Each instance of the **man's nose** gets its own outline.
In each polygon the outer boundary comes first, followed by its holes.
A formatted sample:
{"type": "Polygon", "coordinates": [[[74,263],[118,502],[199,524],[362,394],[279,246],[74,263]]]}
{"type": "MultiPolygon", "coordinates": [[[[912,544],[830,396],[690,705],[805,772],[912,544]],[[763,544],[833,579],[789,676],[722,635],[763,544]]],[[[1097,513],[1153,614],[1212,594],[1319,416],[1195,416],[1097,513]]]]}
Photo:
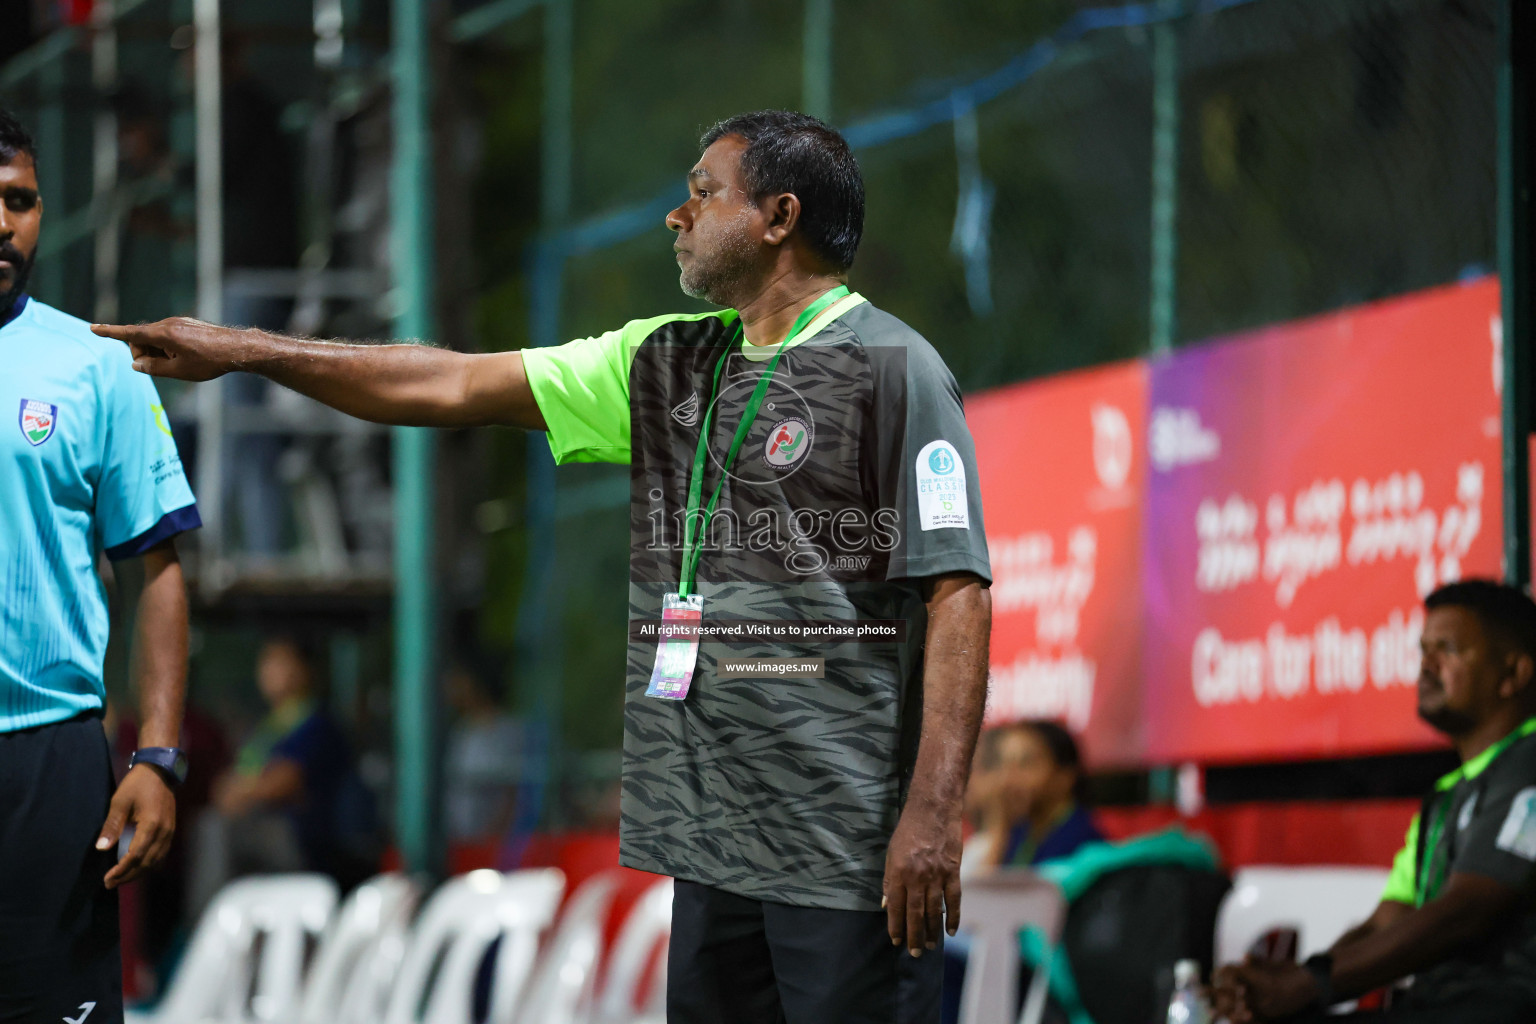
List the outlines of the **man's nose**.
{"type": "Polygon", "coordinates": [[[669,212],[665,219],[666,226],[675,232],[679,232],[686,229],[687,223],[687,205],[683,204],[669,212]]]}

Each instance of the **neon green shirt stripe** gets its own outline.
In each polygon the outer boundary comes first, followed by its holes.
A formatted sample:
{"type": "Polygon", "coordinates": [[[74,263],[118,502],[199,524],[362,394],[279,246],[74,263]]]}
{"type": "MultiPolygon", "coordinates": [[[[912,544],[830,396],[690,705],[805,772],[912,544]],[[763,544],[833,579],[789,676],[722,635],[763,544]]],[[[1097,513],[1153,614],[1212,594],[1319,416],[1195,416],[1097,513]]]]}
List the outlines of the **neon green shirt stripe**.
{"type": "Polygon", "coordinates": [[[1407,831],[1405,845],[1394,858],[1388,880],[1381,897],[1382,902],[1396,902],[1414,906],[1416,901],[1416,855],[1420,822],[1417,812],[1413,817],[1407,831]]]}
{"type": "MultiPolygon", "coordinates": [[[[548,427],[547,439],[557,464],[584,462],[628,463],[631,451],[629,399],[629,371],[636,351],[657,329],[669,323],[717,317],[728,326],[737,319],[736,310],[728,310],[696,314],[672,314],[632,321],[618,330],[552,347],[521,350],[531,390],[548,427]]],[[[867,300],[853,292],[819,314],[786,348],[793,348],[821,331],[844,314],[867,300]]],[[[753,346],[743,340],[743,355],[752,360],[770,359],[777,346],[753,346]]]]}
{"type": "Polygon", "coordinates": [[[547,438],[557,464],[580,462],[628,463],[630,454],[629,371],[636,350],[643,341],[666,323],[718,317],[728,323],[736,318],[734,310],[696,314],[674,314],[633,321],[617,330],[554,347],[522,349],[525,371],[536,402],[548,426],[547,438]]]}

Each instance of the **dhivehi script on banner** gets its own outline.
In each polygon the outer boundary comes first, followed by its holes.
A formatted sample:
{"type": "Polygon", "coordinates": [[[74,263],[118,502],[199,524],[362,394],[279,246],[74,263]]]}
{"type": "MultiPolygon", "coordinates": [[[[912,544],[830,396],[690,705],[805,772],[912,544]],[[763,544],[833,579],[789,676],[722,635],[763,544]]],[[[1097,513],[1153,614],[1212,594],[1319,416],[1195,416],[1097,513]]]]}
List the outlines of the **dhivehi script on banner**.
{"type": "Polygon", "coordinates": [[[1149,760],[1245,761],[1414,749],[1438,740],[1414,715],[1423,596],[1440,584],[1471,576],[1501,575],[1500,327],[1498,282],[1485,278],[1180,350],[1151,368],[1143,578],[1145,622],[1143,704],[1149,760]]]}
{"type": "Polygon", "coordinates": [[[1038,716],[1061,720],[1082,737],[1094,767],[1189,760],[1227,762],[1411,750],[1441,742],[1414,714],[1423,596],[1442,582],[1501,573],[1500,323],[1498,281],[1485,278],[1184,348],[1159,361],[1124,363],[984,392],[967,398],[967,415],[975,435],[994,580],[988,724],[1038,716]]]}

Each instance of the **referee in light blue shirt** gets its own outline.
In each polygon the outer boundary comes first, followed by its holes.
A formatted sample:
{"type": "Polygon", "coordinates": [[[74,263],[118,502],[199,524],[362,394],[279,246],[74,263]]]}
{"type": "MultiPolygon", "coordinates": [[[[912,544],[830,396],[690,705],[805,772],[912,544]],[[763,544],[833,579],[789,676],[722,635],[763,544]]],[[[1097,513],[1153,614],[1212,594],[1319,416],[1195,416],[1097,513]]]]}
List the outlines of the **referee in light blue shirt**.
{"type": "Polygon", "coordinates": [[[92,335],[86,324],[26,296],[42,218],[34,143],[12,115],[0,109],[0,1005],[0,1021],[118,1024],[123,1019],[116,888],[163,858],[175,826],[174,788],[187,769],[178,744],[184,697],[188,626],[186,597],[173,537],[201,524],[162,407],[149,379],[133,372],[127,347],[92,335]],[[145,578],[134,645],[141,697],[140,748],[116,788],[101,720],[104,705],[103,664],[110,622],[96,560],[103,551],[111,560],[142,559],[145,578]],[[130,825],[135,831],[127,853],[118,860],[118,839],[130,825]]]}

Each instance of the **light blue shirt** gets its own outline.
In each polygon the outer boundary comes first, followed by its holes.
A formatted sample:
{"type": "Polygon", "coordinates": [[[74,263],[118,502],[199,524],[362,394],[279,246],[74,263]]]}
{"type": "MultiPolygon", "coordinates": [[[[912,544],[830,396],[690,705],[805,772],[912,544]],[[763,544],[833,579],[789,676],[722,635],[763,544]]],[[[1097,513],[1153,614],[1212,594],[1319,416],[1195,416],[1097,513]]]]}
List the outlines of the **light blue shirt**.
{"type": "Polygon", "coordinates": [[[22,295],[8,315],[0,314],[0,733],[56,722],[104,706],[103,664],[110,627],[105,594],[96,566],[100,552],[114,560],[135,557],[176,534],[202,525],[160,400],[150,378],[133,371],[127,346],[92,334],[86,323],[22,295]]]}

